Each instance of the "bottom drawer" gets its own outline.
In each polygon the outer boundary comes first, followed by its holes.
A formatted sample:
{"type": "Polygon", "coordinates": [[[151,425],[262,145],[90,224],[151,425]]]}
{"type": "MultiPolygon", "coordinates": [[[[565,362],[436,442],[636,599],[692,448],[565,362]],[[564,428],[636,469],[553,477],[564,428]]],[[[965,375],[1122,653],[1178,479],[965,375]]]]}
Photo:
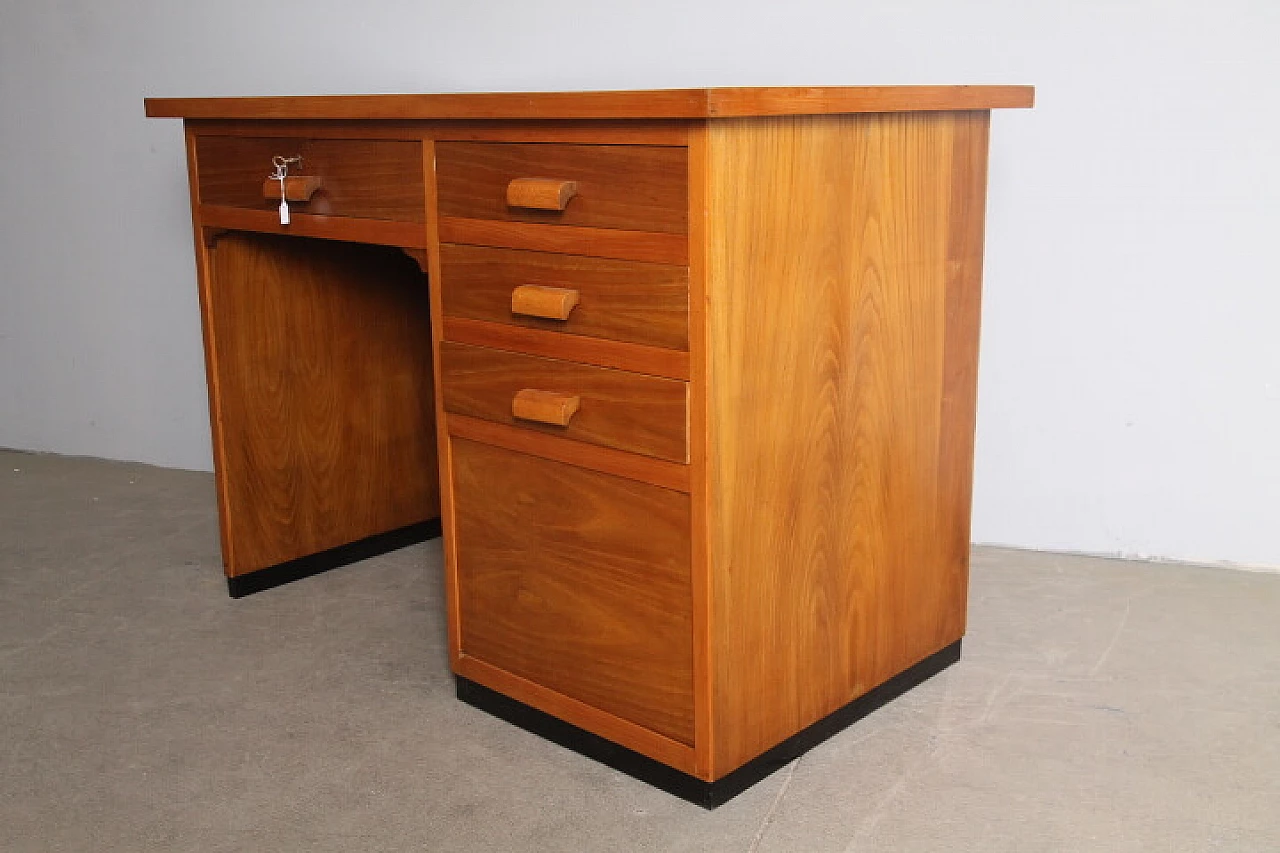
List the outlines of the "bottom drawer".
{"type": "Polygon", "coordinates": [[[459,616],[462,653],[686,744],[693,742],[692,654],[689,497],[681,493],[461,439],[452,440],[459,616]]]}

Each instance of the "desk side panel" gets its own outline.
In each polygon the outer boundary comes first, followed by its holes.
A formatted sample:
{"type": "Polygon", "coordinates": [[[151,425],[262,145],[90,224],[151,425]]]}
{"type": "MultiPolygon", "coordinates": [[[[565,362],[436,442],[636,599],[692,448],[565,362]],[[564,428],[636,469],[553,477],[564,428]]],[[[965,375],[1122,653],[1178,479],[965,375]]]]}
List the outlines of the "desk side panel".
{"type": "Polygon", "coordinates": [[[709,123],[708,358],[712,672],[715,720],[713,773],[718,778],[962,636],[966,602],[976,338],[988,113],[976,112],[722,120],[709,123]]]}
{"type": "Polygon", "coordinates": [[[217,236],[208,252],[205,321],[215,418],[215,438],[226,547],[224,557],[228,576],[236,576],[439,516],[427,284],[418,264],[398,249],[296,237],[227,232],[217,236]]]}

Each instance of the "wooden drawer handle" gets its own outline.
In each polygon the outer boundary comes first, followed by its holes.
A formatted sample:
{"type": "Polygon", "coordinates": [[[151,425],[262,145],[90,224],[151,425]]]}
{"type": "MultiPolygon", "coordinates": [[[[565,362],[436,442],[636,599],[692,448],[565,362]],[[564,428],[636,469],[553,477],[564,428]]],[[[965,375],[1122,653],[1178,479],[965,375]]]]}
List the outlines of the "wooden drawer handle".
{"type": "Polygon", "coordinates": [[[518,178],[511,181],[507,188],[507,206],[542,210],[563,211],[569,202],[577,193],[578,185],[576,181],[567,181],[549,178],[518,178]]]}
{"type": "MultiPolygon", "coordinates": [[[[323,187],[323,179],[319,176],[293,176],[284,178],[284,191],[288,202],[306,202],[310,200],[313,194],[323,187]]],[[[263,198],[270,200],[281,200],[281,182],[277,179],[269,178],[264,181],[263,188],[263,198]]]]}
{"type": "Polygon", "coordinates": [[[570,289],[532,285],[521,285],[513,290],[511,298],[511,310],[513,314],[563,321],[568,319],[570,314],[579,301],[579,291],[570,289]]]}
{"type": "Polygon", "coordinates": [[[512,402],[512,415],[518,419],[558,426],[567,426],[570,420],[580,407],[580,396],[540,390],[524,389],[516,393],[512,402]]]}

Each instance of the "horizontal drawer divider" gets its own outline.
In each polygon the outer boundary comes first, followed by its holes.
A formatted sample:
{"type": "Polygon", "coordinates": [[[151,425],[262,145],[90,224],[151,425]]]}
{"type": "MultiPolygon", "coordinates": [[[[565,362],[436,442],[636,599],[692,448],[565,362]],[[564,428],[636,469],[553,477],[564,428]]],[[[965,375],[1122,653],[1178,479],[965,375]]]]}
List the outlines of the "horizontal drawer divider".
{"type": "Polygon", "coordinates": [[[293,212],[290,225],[281,226],[277,210],[258,210],[220,205],[202,204],[197,208],[201,226],[234,230],[329,239],[389,246],[424,249],[427,245],[426,225],[420,223],[338,216],[326,216],[293,212]]]}
{"type": "Polygon", "coordinates": [[[527,328],[465,318],[446,317],[443,322],[443,338],[449,341],[577,362],[667,378],[688,381],[690,377],[690,360],[687,352],[644,345],[527,328]]]}
{"type": "Polygon", "coordinates": [[[628,231],[589,227],[476,219],[442,216],[439,220],[439,237],[442,242],[512,248],[568,254],[682,265],[688,265],[688,239],[686,235],[658,232],[628,231]]]}
{"type": "Polygon", "coordinates": [[[463,415],[446,414],[446,430],[450,436],[479,442],[510,450],[657,486],[686,494],[690,493],[690,471],[687,465],[666,461],[539,432],[533,432],[509,425],[496,423],[463,415]]]}

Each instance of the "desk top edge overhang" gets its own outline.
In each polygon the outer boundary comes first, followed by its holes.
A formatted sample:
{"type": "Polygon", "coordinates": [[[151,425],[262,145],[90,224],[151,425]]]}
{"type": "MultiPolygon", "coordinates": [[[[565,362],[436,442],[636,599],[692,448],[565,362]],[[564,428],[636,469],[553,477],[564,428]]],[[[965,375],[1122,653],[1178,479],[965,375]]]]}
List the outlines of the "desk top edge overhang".
{"type": "Polygon", "coordinates": [[[564,92],[344,95],[261,97],[145,98],[146,115],[153,118],[275,120],[617,120],[638,119],[665,120],[922,111],[988,110],[1002,108],[1031,108],[1034,104],[1034,87],[1030,86],[956,86],[766,87],[564,92]]]}

